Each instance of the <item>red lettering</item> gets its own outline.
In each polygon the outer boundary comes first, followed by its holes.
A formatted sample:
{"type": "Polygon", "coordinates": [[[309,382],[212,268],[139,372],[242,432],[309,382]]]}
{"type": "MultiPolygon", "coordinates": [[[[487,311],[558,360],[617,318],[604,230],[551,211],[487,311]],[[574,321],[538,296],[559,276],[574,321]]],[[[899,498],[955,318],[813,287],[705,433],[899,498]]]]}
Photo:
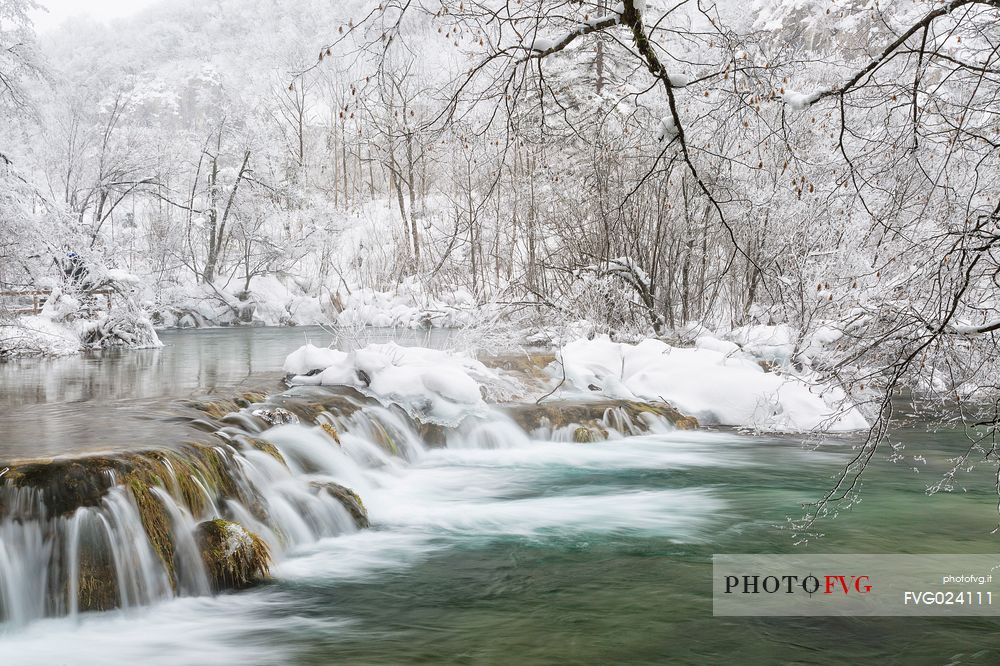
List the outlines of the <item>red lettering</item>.
{"type": "Polygon", "coordinates": [[[872,587],[869,583],[871,578],[867,575],[861,576],[828,575],[824,576],[825,584],[824,594],[833,594],[839,591],[846,595],[850,593],[852,589],[858,593],[862,594],[866,594],[870,592],[872,587]]]}

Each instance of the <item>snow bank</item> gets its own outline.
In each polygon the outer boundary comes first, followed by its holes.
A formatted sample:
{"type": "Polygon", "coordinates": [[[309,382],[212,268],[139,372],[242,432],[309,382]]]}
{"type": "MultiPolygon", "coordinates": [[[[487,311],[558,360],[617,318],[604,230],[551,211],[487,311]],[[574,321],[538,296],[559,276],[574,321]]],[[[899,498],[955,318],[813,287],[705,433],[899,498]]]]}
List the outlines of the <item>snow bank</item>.
{"type": "Polygon", "coordinates": [[[397,405],[422,422],[453,426],[469,416],[485,416],[487,411],[485,398],[496,400],[505,399],[517,389],[515,384],[476,360],[462,354],[416,347],[403,347],[393,343],[371,345],[350,353],[307,345],[290,354],[285,361],[284,370],[294,376],[289,381],[295,385],[317,385],[348,386],[378,400],[385,406],[397,405]]]}
{"type": "Polygon", "coordinates": [[[264,325],[307,325],[329,323],[329,318],[324,311],[319,298],[303,294],[300,289],[290,287],[275,275],[253,277],[251,281],[249,299],[251,303],[253,320],[264,325]]]}
{"type": "Polygon", "coordinates": [[[725,335],[725,339],[739,346],[740,350],[756,359],[770,362],[783,367],[787,367],[791,364],[796,351],[795,346],[797,334],[790,326],[783,324],[777,325],[757,325],[740,327],[732,330],[725,335]]]}
{"type": "Polygon", "coordinates": [[[329,324],[331,319],[319,298],[305,294],[296,286],[273,275],[252,277],[248,292],[242,294],[242,283],[227,285],[222,283],[214,285],[188,283],[164,288],[157,295],[153,315],[159,328],[183,328],[243,325],[282,326],[329,324]]]}
{"type": "MultiPolygon", "coordinates": [[[[57,288],[49,293],[39,314],[17,316],[0,322],[0,359],[28,356],[59,356],[73,354],[89,349],[101,349],[114,347],[143,348],[160,347],[161,343],[144,311],[136,306],[127,293],[118,290],[113,307],[109,309],[104,296],[81,294],[70,295],[57,288]]],[[[116,281],[119,288],[127,282],[116,281]]]]}
{"type": "Polygon", "coordinates": [[[812,369],[827,362],[834,346],[843,336],[843,331],[833,326],[819,326],[816,330],[805,334],[786,324],[745,326],[718,332],[714,332],[698,324],[689,324],[676,332],[679,338],[687,343],[693,343],[695,347],[719,352],[733,358],[761,362],[769,369],[775,368],[786,374],[797,375],[808,383],[812,369]]]}
{"type": "Polygon", "coordinates": [[[830,390],[824,395],[802,378],[767,372],[756,362],[733,352],[740,350],[737,345],[703,337],[696,348],[676,348],[659,341],[648,339],[635,345],[614,343],[606,335],[591,340],[579,340],[566,345],[561,352],[562,366],[557,362],[548,368],[551,375],[560,381],[565,367],[565,382],[560,391],[634,400],[662,400],[670,403],[682,412],[697,417],[702,423],[743,427],[775,432],[842,431],[865,429],[869,424],[855,407],[837,408],[842,395],[830,390]]]}
{"type": "MultiPolygon", "coordinates": [[[[848,431],[868,428],[868,422],[854,406],[841,407],[843,394],[830,389],[823,393],[805,377],[769,373],[735,343],[702,336],[696,348],[678,348],[650,338],[634,345],[612,342],[606,335],[590,340],[580,339],[565,345],[547,370],[552,381],[544,390],[556,389],[555,399],[612,398],[642,401],[666,401],[705,424],[735,426],[773,432],[848,431]]],[[[292,375],[291,384],[349,386],[387,405],[397,405],[422,422],[455,425],[469,415],[485,416],[487,401],[508,400],[525,386],[463,354],[420,348],[408,348],[391,343],[372,345],[351,353],[307,345],[288,355],[283,369],[292,375]]],[[[764,331],[746,330],[742,334],[749,339],[764,331]]]]}
{"type": "Polygon", "coordinates": [[[357,290],[345,299],[344,308],[337,318],[338,325],[350,327],[357,326],[415,328],[457,328],[483,317],[483,308],[478,306],[475,299],[468,290],[458,287],[435,296],[428,293],[421,284],[409,277],[393,291],[377,291],[366,288],[357,290]]]}
{"type": "Polygon", "coordinates": [[[36,315],[18,318],[6,324],[0,324],[0,359],[7,357],[34,356],[62,356],[76,353],[82,350],[81,339],[72,326],[54,321],[48,316],[36,315]]]}

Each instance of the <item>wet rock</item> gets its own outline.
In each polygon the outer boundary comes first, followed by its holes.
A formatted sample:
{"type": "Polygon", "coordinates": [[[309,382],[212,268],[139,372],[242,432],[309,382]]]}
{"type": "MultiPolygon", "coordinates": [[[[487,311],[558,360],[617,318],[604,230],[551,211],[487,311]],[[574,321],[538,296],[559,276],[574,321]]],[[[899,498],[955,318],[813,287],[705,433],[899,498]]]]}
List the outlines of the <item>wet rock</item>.
{"type": "Polygon", "coordinates": [[[652,420],[664,420],[679,429],[690,429],[699,427],[697,420],[681,413],[667,403],[649,403],[621,400],[597,400],[593,401],[552,401],[539,404],[516,404],[503,407],[504,411],[528,433],[540,428],[555,430],[573,426],[572,437],[577,442],[599,441],[607,438],[609,427],[633,435],[648,432],[652,420]]]}
{"type": "Polygon", "coordinates": [[[251,415],[260,419],[271,426],[298,423],[299,419],[296,415],[286,409],[279,407],[273,408],[259,408],[252,411],[251,415]]]}
{"type": "Polygon", "coordinates": [[[359,529],[369,528],[370,524],[367,512],[360,497],[352,490],[344,486],[330,482],[315,482],[311,485],[319,492],[325,492],[340,502],[348,512],[359,529]]]}
{"type": "Polygon", "coordinates": [[[322,429],[338,446],[343,446],[338,432],[332,424],[324,422],[320,424],[322,429]]]}
{"type": "Polygon", "coordinates": [[[79,508],[98,506],[113,484],[113,479],[129,467],[127,462],[113,457],[94,456],[80,459],[54,459],[33,461],[20,464],[0,465],[0,469],[7,468],[7,472],[0,480],[0,507],[5,514],[13,505],[13,494],[19,489],[31,489],[39,494],[40,506],[44,506],[45,516],[26,515],[25,511],[33,511],[36,507],[28,506],[19,507],[19,519],[68,516],[79,508]]]}
{"type": "Polygon", "coordinates": [[[82,612],[111,610],[120,607],[120,595],[111,546],[104,532],[92,529],[83,531],[79,545],[78,576],[76,587],[78,610],[82,612]]]}
{"type": "Polygon", "coordinates": [[[536,352],[532,353],[502,354],[482,357],[478,360],[488,367],[503,370],[517,374],[525,378],[547,381],[551,378],[546,371],[547,367],[558,359],[552,352],[536,352]]]}
{"type": "Polygon", "coordinates": [[[272,443],[264,439],[240,435],[234,439],[243,449],[253,449],[259,451],[268,455],[284,466],[288,465],[283,455],[277,447],[272,443]]]}
{"type": "Polygon", "coordinates": [[[229,400],[219,399],[221,400],[201,401],[189,401],[185,404],[190,407],[204,413],[213,419],[220,420],[230,413],[237,412],[241,406],[237,400],[229,400]]]}
{"type": "Polygon", "coordinates": [[[269,551],[265,543],[257,536],[238,523],[217,519],[198,524],[194,535],[214,592],[245,589],[268,579],[271,560],[269,551]]]}

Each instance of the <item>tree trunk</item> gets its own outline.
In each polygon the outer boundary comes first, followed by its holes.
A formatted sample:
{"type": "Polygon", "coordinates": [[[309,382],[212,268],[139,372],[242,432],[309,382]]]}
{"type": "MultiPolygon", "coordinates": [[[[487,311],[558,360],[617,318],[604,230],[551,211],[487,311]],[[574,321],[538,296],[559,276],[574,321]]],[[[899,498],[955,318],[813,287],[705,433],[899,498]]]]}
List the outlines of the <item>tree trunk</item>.
{"type": "Polygon", "coordinates": [[[413,139],[412,134],[407,134],[406,139],[406,147],[409,181],[408,179],[409,204],[410,208],[409,213],[413,248],[414,266],[415,270],[419,271],[420,263],[420,245],[417,221],[416,216],[416,171],[413,154],[413,139]]]}

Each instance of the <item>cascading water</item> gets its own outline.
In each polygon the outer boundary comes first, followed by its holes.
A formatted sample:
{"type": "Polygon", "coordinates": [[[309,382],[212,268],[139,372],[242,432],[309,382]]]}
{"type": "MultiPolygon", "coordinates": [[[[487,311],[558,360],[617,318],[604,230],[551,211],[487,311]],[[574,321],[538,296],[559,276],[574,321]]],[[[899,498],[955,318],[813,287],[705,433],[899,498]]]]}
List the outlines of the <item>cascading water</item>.
{"type": "MultiPolygon", "coordinates": [[[[358,396],[311,388],[276,396],[270,403],[249,405],[238,412],[218,415],[217,443],[176,449],[13,466],[0,483],[0,627],[19,627],[39,618],[118,608],[126,610],[176,596],[204,595],[220,587],[198,536],[211,521],[225,520],[257,537],[275,559],[324,538],[352,532],[368,522],[360,498],[378,490],[389,477],[403,474],[406,466],[425,457],[428,439],[455,449],[494,449],[527,445],[530,437],[561,441],[591,441],[671,428],[669,415],[617,405],[593,405],[566,416],[555,410],[492,410],[489,417],[468,418],[459,427],[431,430],[400,411],[358,396]],[[50,468],[60,464],[61,480],[50,468]]],[[[231,547],[224,545],[222,556],[232,556],[231,547]]]]}

